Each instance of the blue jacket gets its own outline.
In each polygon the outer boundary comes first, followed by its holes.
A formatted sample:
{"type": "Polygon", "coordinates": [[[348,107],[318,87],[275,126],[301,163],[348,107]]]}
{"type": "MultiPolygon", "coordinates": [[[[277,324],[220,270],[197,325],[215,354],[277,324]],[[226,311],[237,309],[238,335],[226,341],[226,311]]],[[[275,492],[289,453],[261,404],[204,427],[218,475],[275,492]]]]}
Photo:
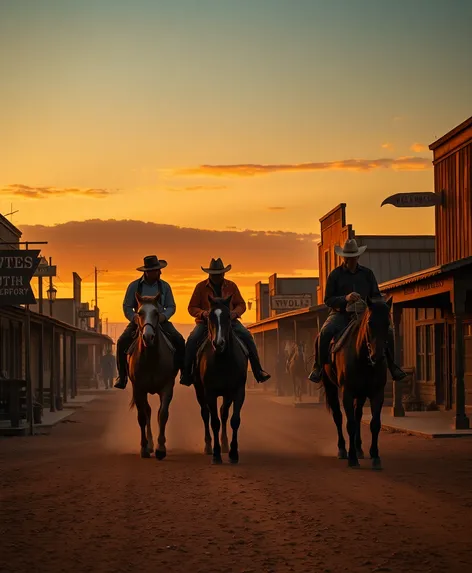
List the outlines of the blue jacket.
{"type": "Polygon", "coordinates": [[[150,285],[144,281],[144,276],[130,283],[126,292],[123,303],[123,309],[125,317],[131,322],[137,309],[136,294],[140,285],[141,289],[141,296],[154,296],[161,292],[161,296],[159,306],[159,310],[169,321],[176,310],[176,305],[170,285],[162,279],[150,285]]]}

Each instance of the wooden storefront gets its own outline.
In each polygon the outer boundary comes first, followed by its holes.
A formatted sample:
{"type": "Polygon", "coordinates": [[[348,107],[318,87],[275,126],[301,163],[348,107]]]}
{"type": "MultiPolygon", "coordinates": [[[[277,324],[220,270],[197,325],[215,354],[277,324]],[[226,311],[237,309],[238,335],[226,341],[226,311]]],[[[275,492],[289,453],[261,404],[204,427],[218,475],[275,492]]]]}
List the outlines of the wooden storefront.
{"type": "Polygon", "coordinates": [[[390,281],[381,285],[382,290],[393,295],[394,303],[393,308],[397,351],[401,356],[402,365],[413,370],[413,399],[426,406],[455,410],[454,426],[458,429],[469,429],[468,406],[472,407],[472,173],[471,169],[472,147],[472,117],[429,146],[433,153],[435,192],[441,197],[435,209],[436,237],[436,266],[414,274],[390,281]]]}

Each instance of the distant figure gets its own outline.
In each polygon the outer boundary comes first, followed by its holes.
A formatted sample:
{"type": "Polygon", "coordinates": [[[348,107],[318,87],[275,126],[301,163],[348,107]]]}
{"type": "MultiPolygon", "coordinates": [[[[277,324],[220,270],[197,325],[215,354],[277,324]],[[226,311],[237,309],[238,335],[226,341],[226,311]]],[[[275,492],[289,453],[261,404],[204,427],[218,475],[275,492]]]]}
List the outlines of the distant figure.
{"type": "MultiPolygon", "coordinates": [[[[324,303],[332,309],[322,327],[315,345],[315,362],[308,378],[315,383],[321,381],[325,365],[330,363],[329,351],[331,340],[343,331],[350,321],[353,315],[348,306],[363,300],[365,303],[368,296],[372,299],[382,298],[375,275],[372,270],[358,264],[358,258],[367,250],[365,246],[358,247],[356,239],[348,239],[343,248],[335,247],[336,254],[343,258],[344,262],[330,273],[326,285],[324,303]]],[[[394,337],[393,328],[389,327],[388,338],[385,351],[388,367],[394,380],[399,381],[406,377],[406,373],[394,363],[394,337]]]]}
{"type": "Polygon", "coordinates": [[[295,401],[296,400],[302,401],[302,397],[307,373],[306,369],[305,352],[305,346],[304,342],[299,342],[294,344],[288,357],[286,363],[286,371],[290,374],[292,382],[295,401]]]}
{"type": "Polygon", "coordinates": [[[109,347],[106,352],[101,358],[101,372],[105,387],[107,389],[111,388],[113,384],[113,380],[115,369],[115,358],[112,352],[111,346],[109,347]]]}
{"type": "Polygon", "coordinates": [[[225,267],[220,257],[217,260],[212,259],[208,268],[201,267],[204,273],[208,273],[209,278],[197,284],[189,303],[188,310],[190,315],[195,318],[196,326],[189,336],[186,344],[184,369],[181,375],[181,384],[188,386],[192,385],[191,372],[199,346],[203,343],[208,333],[208,319],[210,308],[209,297],[226,298],[232,297],[230,304],[230,314],[232,329],[237,336],[243,341],[247,348],[252,371],[257,382],[266,382],[271,377],[262,368],[254,339],[248,329],[242,325],[239,319],[246,310],[246,305],[236,284],[229,280],[225,279],[225,273],[231,269],[231,264],[225,267]]]}
{"type": "Polygon", "coordinates": [[[130,322],[117,342],[117,358],[118,378],[114,388],[125,389],[128,379],[127,352],[137,333],[137,314],[138,306],[137,295],[143,297],[154,297],[160,294],[158,304],[160,327],[167,336],[174,347],[176,352],[176,361],[178,368],[182,370],[185,350],[185,341],[183,337],[169,320],[175,312],[176,306],[170,285],[161,279],[161,270],[167,266],[167,261],[159,260],[157,256],[152,255],[144,257],[144,265],[136,269],[143,272],[143,276],[129,284],[123,303],[123,310],[126,317],[130,322]]]}

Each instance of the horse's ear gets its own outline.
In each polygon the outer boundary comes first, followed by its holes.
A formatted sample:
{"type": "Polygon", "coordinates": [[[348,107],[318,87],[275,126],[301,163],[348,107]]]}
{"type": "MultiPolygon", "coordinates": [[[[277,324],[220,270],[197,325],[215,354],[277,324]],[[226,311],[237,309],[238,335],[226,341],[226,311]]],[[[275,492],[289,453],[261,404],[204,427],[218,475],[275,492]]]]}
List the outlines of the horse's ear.
{"type": "Polygon", "coordinates": [[[138,306],[141,306],[142,302],[143,299],[142,299],[141,295],[137,292],[135,296],[136,300],[138,304],[138,306]]]}
{"type": "Polygon", "coordinates": [[[393,296],[390,296],[386,302],[387,306],[388,306],[389,310],[391,310],[393,302],[393,296]]]}
{"type": "Polygon", "coordinates": [[[215,304],[215,299],[212,295],[208,295],[208,300],[211,306],[214,306],[215,304]]]}
{"type": "Polygon", "coordinates": [[[156,296],[155,296],[153,300],[153,304],[157,306],[160,301],[161,297],[161,293],[159,291],[156,296]]]}
{"type": "Polygon", "coordinates": [[[367,295],[366,302],[366,303],[369,308],[372,307],[372,300],[369,295],[368,297],[367,295]]]}
{"type": "Polygon", "coordinates": [[[229,308],[233,295],[231,294],[225,299],[222,300],[223,304],[229,308]]]}

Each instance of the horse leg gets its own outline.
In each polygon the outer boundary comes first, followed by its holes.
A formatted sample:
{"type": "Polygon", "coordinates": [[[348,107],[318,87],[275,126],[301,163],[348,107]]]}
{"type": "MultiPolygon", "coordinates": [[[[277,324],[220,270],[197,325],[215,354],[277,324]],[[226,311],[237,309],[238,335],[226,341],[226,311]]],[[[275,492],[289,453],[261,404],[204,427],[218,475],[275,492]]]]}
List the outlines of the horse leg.
{"type": "Polygon", "coordinates": [[[357,399],[356,404],[355,412],[356,424],[356,447],[357,455],[358,459],[364,459],[364,453],[362,448],[361,427],[361,422],[363,413],[363,409],[366,399],[362,398],[363,399],[357,399]]]}
{"type": "Polygon", "coordinates": [[[381,470],[382,466],[378,448],[378,437],[381,430],[381,415],[384,399],[384,390],[382,389],[375,397],[370,399],[372,417],[370,425],[372,440],[370,451],[370,456],[372,460],[372,469],[377,470],[381,470]]]}
{"type": "Polygon", "coordinates": [[[241,385],[238,389],[235,396],[233,408],[233,413],[231,419],[231,427],[233,431],[230,450],[229,454],[229,458],[231,463],[239,463],[238,438],[238,431],[240,426],[241,418],[241,410],[244,403],[245,397],[245,386],[241,385]]]}
{"type": "Polygon", "coordinates": [[[327,404],[332,413],[333,419],[337,429],[338,437],[338,459],[347,459],[346,443],[343,434],[342,423],[343,425],[343,418],[339,399],[338,388],[337,386],[327,379],[326,373],[323,375],[327,404]]]}
{"type": "Polygon", "coordinates": [[[194,383],[197,400],[200,406],[200,410],[204,425],[204,439],[205,443],[204,452],[205,454],[210,455],[213,453],[212,446],[210,430],[210,413],[207,404],[206,404],[203,386],[197,381],[194,383]]]}
{"type": "Polygon", "coordinates": [[[150,458],[150,453],[148,449],[148,438],[146,434],[147,425],[148,421],[148,415],[147,410],[150,409],[147,399],[147,393],[140,393],[134,389],[135,393],[135,397],[134,398],[137,410],[138,416],[138,422],[140,427],[141,433],[141,458],[150,458]]]}
{"type": "Polygon", "coordinates": [[[173,397],[173,386],[174,382],[172,381],[160,394],[160,406],[158,414],[158,422],[159,428],[158,445],[155,454],[156,459],[163,460],[166,456],[166,443],[165,430],[169,415],[169,407],[173,397]]]}
{"type": "Polygon", "coordinates": [[[223,401],[222,405],[220,409],[221,422],[222,426],[221,437],[221,443],[222,453],[229,453],[229,448],[227,432],[227,423],[229,415],[229,410],[232,403],[232,399],[228,397],[223,397],[223,401]]]}
{"type": "Polygon", "coordinates": [[[210,395],[207,399],[210,415],[211,426],[213,433],[213,460],[212,460],[214,464],[222,464],[221,449],[219,435],[221,425],[218,413],[217,400],[217,395],[210,395]]]}
{"type": "Polygon", "coordinates": [[[344,388],[343,391],[343,404],[347,420],[346,426],[349,437],[348,464],[349,467],[356,468],[360,465],[358,460],[356,448],[356,420],[354,403],[354,399],[351,393],[344,388]]]}
{"type": "Polygon", "coordinates": [[[151,424],[151,415],[152,413],[150,405],[148,401],[146,401],[146,411],[147,421],[146,425],[147,441],[147,447],[149,452],[152,452],[154,449],[153,437],[152,433],[151,424]]]}

